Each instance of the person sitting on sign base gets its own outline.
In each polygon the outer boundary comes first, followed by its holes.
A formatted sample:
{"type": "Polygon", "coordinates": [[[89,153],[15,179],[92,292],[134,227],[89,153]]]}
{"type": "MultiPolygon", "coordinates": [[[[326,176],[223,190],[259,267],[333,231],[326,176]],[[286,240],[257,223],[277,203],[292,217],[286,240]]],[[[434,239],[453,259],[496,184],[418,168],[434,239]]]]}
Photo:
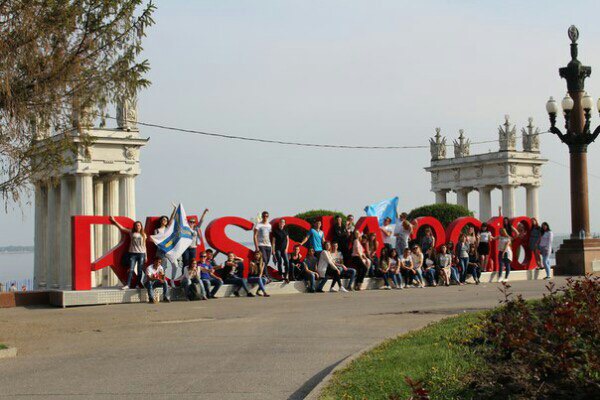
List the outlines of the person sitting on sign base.
{"type": "Polygon", "coordinates": [[[433,287],[437,286],[437,276],[435,255],[435,251],[433,247],[430,247],[425,254],[423,266],[423,275],[428,285],[433,287]]]}
{"type": "Polygon", "coordinates": [[[390,290],[391,288],[389,280],[391,276],[389,273],[390,261],[388,254],[389,247],[382,247],[380,255],[379,262],[375,268],[374,273],[374,278],[382,278],[384,282],[382,289],[390,290]]]}
{"type": "Polygon", "coordinates": [[[302,279],[305,271],[305,266],[302,260],[302,257],[300,253],[300,245],[297,244],[293,246],[293,250],[289,257],[290,273],[291,274],[287,277],[291,280],[297,280],[302,279]]]}
{"type": "Polygon", "coordinates": [[[221,275],[225,284],[235,285],[236,287],[233,293],[236,297],[240,296],[239,290],[242,289],[247,293],[247,297],[255,297],[248,287],[246,279],[239,276],[241,274],[243,267],[243,259],[236,256],[233,252],[229,252],[227,260],[221,268],[221,275]]]}
{"type": "Polygon", "coordinates": [[[348,283],[346,287],[347,290],[352,291],[354,282],[356,278],[356,270],[352,268],[347,267],[343,264],[344,260],[343,255],[338,249],[338,243],[334,242],[333,241],[331,253],[341,278],[348,278],[348,283]]]}
{"type": "Polygon", "coordinates": [[[266,291],[265,286],[267,283],[267,279],[264,275],[265,264],[263,261],[261,251],[254,251],[254,257],[250,263],[249,272],[247,282],[253,284],[258,284],[258,288],[256,294],[258,296],[271,297],[266,291]]]}
{"type": "Polygon", "coordinates": [[[331,277],[332,281],[329,291],[332,292],[337,292],[334,285],[338,284],[340,292],[348,292],[342,285],[339,271],[336,265],[331,251],[332,247],[330,242],[326,241],[320,255],[317,267],[320,278],[319,283],[317,288],[317,292],[322,292],[327,281],[327,277],[331,277]]]}
{"type": "Polygon", "coordinates": [[[209,299],[215,299],[218,291],[223,284],[223,280],[214,273],[214,260],[209,260],[208,252],[202,252],[200,255],[200,263],[199,265],[201,278],[204,289],[209,299]],[[210,288],[212,284],[212,291],[210,288]]]}
{"type": "Polygon", "coordinates": [[[169,302],[171,301],[168,294],[168,285],[165,276],[163,267],[161,265],[161,261],[159,258],[155,258],[154,262],[146,268],[146,284],[149,298],[149,302],[153,303],[157,303],[159,301],[154,296],[154,287],[157,285],[162,285],[163,291],[163,301],[169,302]]]}
{"type": "MultiPolygon", "coordinates": [[[[307,293],[313,293],[317,291],[316,282],[320,277],[318,270],[318,259],[315,254],[315,248],[309,248],[308,253],[303,263],[303,268],[302,277],[307,285],[307,293]]],[[[292,260],[294,260],[294,255],[300,256],[300,246],[296,245],[294,249],[294,253],[292,256],[292,260]]]]}
{"type": "Polygon", "coordinates": [[[468,271],[472,276],[476,284],[480,284],[481,271],[481,267],[479,263],[479,256],[477,253],[477,249],[475,244],[471,244],[469,250],[468,271]]]}
{"type": "Polygon", "coordinates": [[[181,283],[184,289],[185,296],[188,300],[192,300],[199,299],[206,300],[208,299],[204,290],[204,288],[201,284],[199,276],[200,276],[196,260],[192,260],[189,266],[184,267],[183,272],[181,283]]]}

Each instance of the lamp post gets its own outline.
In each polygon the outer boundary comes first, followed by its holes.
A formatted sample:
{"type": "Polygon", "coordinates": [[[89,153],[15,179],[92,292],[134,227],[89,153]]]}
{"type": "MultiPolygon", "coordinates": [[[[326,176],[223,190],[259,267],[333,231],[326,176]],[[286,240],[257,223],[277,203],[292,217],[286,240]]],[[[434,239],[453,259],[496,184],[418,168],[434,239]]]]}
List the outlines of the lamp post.
{"type": "MultiPolygon", "coordinates": [[[[600,126],[590,132],[591,111],[594,106],[594,101],[584,90],[585,79],[591,75],[591,67],[585,66],[577,59],[578,51],[577,41],[580,34],[574,25],[568,28],[568,35],[571,41],[571,60],[567,66],[559,69],[560,77],[567,81],[567,93],[560,103],[565,118],[564,133],[556,125],[556,119],[559,109],[557,102],[551,97],[546,104],[546,109],[549,115],[551,127],[550,131],[568,146],[570,155],[570,187],[571,209],[571,234],[570,239],[565,240],[556,254],[557,265],[554,273],[566,275],[581,275],[585,273],[600,272],[600,240],[591,239],[589,217],[587,166],[587,147],[600,135],[600,126]]],[[[600,99],[597,106],[600,113],[600,99]]]]}

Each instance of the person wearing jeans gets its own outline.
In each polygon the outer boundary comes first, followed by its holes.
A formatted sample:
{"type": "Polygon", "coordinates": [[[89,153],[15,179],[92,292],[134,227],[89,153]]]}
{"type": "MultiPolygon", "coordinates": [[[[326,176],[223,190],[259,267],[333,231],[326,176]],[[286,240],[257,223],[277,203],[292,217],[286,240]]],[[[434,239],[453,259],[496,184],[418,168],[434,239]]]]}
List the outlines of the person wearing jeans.
{"type": "Polygon", "coordinates": [[[121,231],[128,234],[130,237],[130,243],[128,251],[129,269],[127,284],[121,288],[124,290],[132,287],[131,286],[136,266],[137,264],[137,283],[138,287],[142,288],[142,278],[145,270],[146,252],[146,241],[147,237],[144,231],[142,223],[138,221],[135,222],[132,229],[127,229],[117,222],[113,216],[108,217],[112,223],[121,231]]]}
{"type": "Polygon", "coordinates": [[[547,222],[543,222],[541,226],[541,232],[542,232],[539,243],[539,248],[542,258],[542,263],[546,273],[546,277],[543,279],[550,279],[551,275],[550,254],[551,256],[552,250],[553,233],[551,230],[547,222]]]}
{"type": "MultiPolygon", "coordinates": [[[[167,263],[171,263],[171,287],[175,287],[174,281],[175,281],[177,270],[177,263],[173,261],[166,257],[165,251],[158,246],[156,252],[156,257],[161,259],[161,264],[166,272],[167,263]]],[[[172,213],[170,217],[164,215],[159,218],[157,227],[152,234],[157,235],[163,234],[166,229],[172,222],[177,209],[174,204],[172,213]]]]}
{"type": "Polygon", "coordinates": [[[204,290],[208,298],[215,298],[218,291],[223,284],[223,280],[214,273],[214,269],[213,264],[209,261],[207,252],[202,252],[199,257],[200,261],[199,268],[200,266],[200,276],[204,290]]]}
{"type": "Polygon", "coordinates": [[[233,293],[236,297],[240,297],[239,290],[244,289],[247,294],[247,297],[254,297],[254,294],[250,292],[246,279],[239,277],[238,273],[242,271],[243,267],[243,259],[237,256],[232,252],[228,254],[227,260],[221,269],[222,271],[223,283],[232,285],[237,286],[233,293]]]}
{"type": "Polygon", "coordinates": [[[271,297],[266,291],[265,286],[267,283],[266,277],[263,277],[264,268],[264,264],[262,259],[262,255],[260,251],[255,251],[253,260],[250,263],[249,273],[247,281],[252,284],[258,284],[259,287],[256,293],[257,296],[271,297]]]}
{"type": "Polygon", "coordinates": [[[164,271],[163,267],[161,265],[161,261],[159,258],[155,258],[154,263],[146,268],[146,284],[149,298],[149,302],[156,303],[157,301],[154,296],[154,287],[157,285],[162,285],[163,291],[163,301],[170,302],[167,282],[165,278],[164,271]]]}
{"type": "Polygon", "coordinates": [[[332,244],[331,254],[333,258],[340,275],[340,278],[348,278],[348,283],[346,286],[347,290],[352,291],[354,282],[356,278],[356,269],[346,267],[343,263],[343,255],[338,249],[338,245],[335,241],[332,244]]]}
{"type": "MultiPolygon", "coordinates": [[[[318,260],[315,254],[315,250],[313,248],[309,248],[308,253],[303,263],[303,270],[302,277],[307,284],[307,290],[309,293],[313,293],[317,290],[316,281],[319,277],[317,268],[318,260]]],[[[292,261],[299,255],[299,245],[295,245],[294,252],[292,255],[292,261]]]]}
{"type": "MultiPolygon", "coordinates": [[[[192,284],[200,284],[198,269],[197,260],[192,260],[189,266],[184,267],[181,282],[182,287],[183,285],[185,295],[187,299],[190,299],[192,284]]],[[[200,291],[199,295],[202,300],[207,300],[206,292],[201,284],[199,287],[200,291]]]]}
{"type": "Polygon", "coordinates": [[[481,268],[479,262],[479,258],[475,244],[470,244],[469,250],[468,269],[476,283],[476,285],[480,283],[481,272],[481,268]]]}
{"type": "Polygon", "coordinates": [[[282,217],[278,222],[277,228],[273,231],[272,238],[272,248],[274,252],[274,256],[279,274],[284,280],[287,283],[294,278],[291,269],[287,251],[289,244],[289,236],[287,231],[285,228],[286,221],[282,217]],[[283,271],[283,267],[285,267],[285,272],[283,271]]]}
{"type": "Polygon", "coordinates": [[[192,232],[192,240],[189,246],[182,255],[183,267],[190,265],[191,261],[196,259],[197,255],[197,248],[201,241],[202,236],[201,235],[200,228],[202,224],[205,217],[209,210],[205,209],[201,217],[199,222],[194,218],[189,219],[189,225],[192,232]]]}
{"type": "Polygon", "coordinates": [[[374,273],[375,278],[382,278],[384,282],[382,289],[390,290],[391,288],[389,281],[392,276],[389,271],[390,261],[388,255],[388,247],[382,247],[380,255],[379,262],[375,268],[374,273]]]}
{"type": "Polygon", "coordinates": [[[505,271],[505,275],[504,279],[500,278],[500,281],[507,282],[511,270],[512,254],[512,250],[510,246],[511,245],[508,245],[504,252],[500,261],[499,271],[499,275],[501,278],[503,266],[505,271]]]}
{"type": "Polygon", "coordinates": [[[336,292],[335,286],[337,283],[340,292],[348,292],[342,285],[339,271],[335,263],[334,258],[331,252],[332,247],[330,242],[326,241],[324,244],[323,250],[320,255],[317,267],[320,278],[320,281],[317,287],[317,292],[322,292],[328,277],[331,277],[332,282],[329,292],[336,292]]]}
{"type": "Polygon", "coordinates": [[[510,271],[510,265],[512,261],[513,254],[512,250],[511,245],[512,240],[505,228],[502,228],[499,236],[493,239],[498,241],[499,261],[499,267],[498,274],[499,282],[507,282],[510,271]],[[502,278],[502,271],[504,267],[506,277],[502,278]]]}
{"type": "Polygon", "coordinates": [[[458,241],[456,248],[456,255],[459,261],[460,267],[460,282],[465,283],[469,262],[469,247],[468,238],[466,234],[461,234],[458,241]]]}
{"type": "Polygon", "coordinates": [[[268,264],[273,253],[272,242],[272,227],[268,220],[270,214],[266,211],[263,211],[261,215],[261,220],[255,225],[254,230],[253,239],[256,251],[260,251],[261,253],[265,268],[264,275],[269,279],[270,277],[268,269],[268,264]]]}

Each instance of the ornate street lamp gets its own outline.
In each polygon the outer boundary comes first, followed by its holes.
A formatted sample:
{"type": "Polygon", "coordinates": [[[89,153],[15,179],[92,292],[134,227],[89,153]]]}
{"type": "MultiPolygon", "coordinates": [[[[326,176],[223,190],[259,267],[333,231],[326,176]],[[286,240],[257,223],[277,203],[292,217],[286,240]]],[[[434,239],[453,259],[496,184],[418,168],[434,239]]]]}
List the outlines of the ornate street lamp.
{"type": "MultiPolygon", "coordinates": [[[[587,168],[587,147],[600,135],[600,126],[590,132],[591,112],[595,102],[584,90],[584,80],[591,75],[591,67],[585,66],[577,59],[578,52],[577,41],[580,34],[574,25],[568,28],[568,35],[571,40],[571,60],[567,66],[559,69],[559,75],[567,81],[567,93],[560,103],[564,115],[565,123],[564,133],[556,125],[556,117],[559,111],[558,103],[551,97],[546,104],[546,109],[549,115],[551,126],[550,131],[569,147],[570,157],[571,229],[571,235],[570,239],[565,240],[556,254],[556,265],[555,273],[559,274],[576,275],[595,272],[600,274],[600,240],[590,238],[587,168]]],[[[600,99],[597,106],[600,113],[600,99]]]]}

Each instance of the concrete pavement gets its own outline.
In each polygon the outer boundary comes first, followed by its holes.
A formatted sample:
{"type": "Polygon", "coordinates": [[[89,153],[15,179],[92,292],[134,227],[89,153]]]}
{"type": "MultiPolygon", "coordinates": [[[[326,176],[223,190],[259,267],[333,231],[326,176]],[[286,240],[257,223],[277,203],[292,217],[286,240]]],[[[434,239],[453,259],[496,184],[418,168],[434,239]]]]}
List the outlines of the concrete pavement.
{"type": "MultiPolygon", "coordinates": [[[[346,357],[375,342],[422,327],[429,323],[457,313],[494,307],[502,296],[497,283],[394,291],[375,290],[344,294],[337,293],[280,295],[269,298],[227,298],[201,302],[161,304],[133,304],[62,309],[54,308],[16,308],[0,310],[0,343],[18,347],[19,355],[16,359],[0,360],[0,398],[137,399],[301,399],[332,369],[346,357]]],[[[520,281],[512,283],[514,292],[529,298],[542,296],[547,281],[520,281]]],[[[565,280],[557,277],[556,282],[562,284],[565,280]]]]}

